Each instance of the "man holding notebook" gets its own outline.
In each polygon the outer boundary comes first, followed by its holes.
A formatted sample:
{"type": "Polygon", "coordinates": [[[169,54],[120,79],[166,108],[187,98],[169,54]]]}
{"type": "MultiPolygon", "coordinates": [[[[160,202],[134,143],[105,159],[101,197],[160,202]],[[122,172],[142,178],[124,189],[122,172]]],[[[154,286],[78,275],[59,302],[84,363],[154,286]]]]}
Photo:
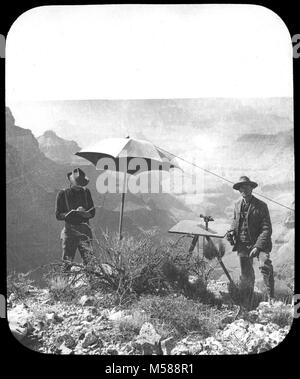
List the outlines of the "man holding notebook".
{"type": "MultiPolygon", "coordinates": [[[[59,192],[56,199],[56,220],[65,221],[65,225],[61,233],[62,247],[63,252],[62,256],[62,260],[71,262],[74,260],[76,251],[78,249],[85,265],[87,264],[93,255],[92,248],[92,232],[89,223],[89,219],[95,217],[95,210],[93,201],[89,189],[86,187],[89,181],[85,174],[80,168],[76,168],[71,172],[66,175],[70,183],[70,187],[59,192]]],[[[66,264],[66,269],[70,269],[70,266],[66,264]]]]}

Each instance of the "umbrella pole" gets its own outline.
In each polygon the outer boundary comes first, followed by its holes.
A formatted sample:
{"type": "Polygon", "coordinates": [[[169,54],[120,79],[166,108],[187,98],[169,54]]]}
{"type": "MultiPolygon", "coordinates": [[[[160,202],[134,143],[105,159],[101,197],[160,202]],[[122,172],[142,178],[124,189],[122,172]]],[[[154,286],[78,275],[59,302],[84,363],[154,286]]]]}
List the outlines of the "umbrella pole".
{"type": "Polygon", "coordinates": [[[124,209],[125,195],[127,179],[126,171],[125,170],[124,177],[123,188],[121,204],[120,214],[119,221],[119,240],[123,239],[122,238],[122,233],[123,215],[124,209]]]}

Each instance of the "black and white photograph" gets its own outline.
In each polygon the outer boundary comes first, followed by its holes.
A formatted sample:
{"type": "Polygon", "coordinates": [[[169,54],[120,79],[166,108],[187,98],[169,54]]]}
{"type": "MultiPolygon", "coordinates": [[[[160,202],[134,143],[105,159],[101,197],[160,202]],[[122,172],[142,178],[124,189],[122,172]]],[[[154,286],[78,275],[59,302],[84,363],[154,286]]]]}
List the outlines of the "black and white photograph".
{"type": "MultiPolygon", "coordinates": [[[[32,8],[17,18],[10,28],[6,41],[6,203],[7,315],[10,331],[19,344],[35,352],[53,355],[167,355],[239,355],[260,354],[275,348],[288,336],[294,317],[295,196],[294,191],[293,47],[289,30],[278,14],[260,5],[215,4],[57,5],[32,8]]],[[[107,366],[107,373],[129,373],[136,377],[140,366],[114,366],[107,366]]],[[[192,373],[192,365],[184,364],[167,368],[175,373],[192,373]]]]}

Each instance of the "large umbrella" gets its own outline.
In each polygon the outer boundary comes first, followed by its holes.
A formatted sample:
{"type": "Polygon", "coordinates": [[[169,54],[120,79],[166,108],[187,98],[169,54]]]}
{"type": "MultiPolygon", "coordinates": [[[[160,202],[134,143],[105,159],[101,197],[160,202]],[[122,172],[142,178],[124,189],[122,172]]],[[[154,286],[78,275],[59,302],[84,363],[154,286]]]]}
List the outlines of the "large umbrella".
{"type": "Polygon", "coordinates": [[[174,156],[163,151],[149,141],[136,139],[128,137],[126,138],[112,138],[104,139],[76,153],[76,155],[86,159],[92,163],[97,167],[100,160],[104,158],[109,158],[113,163],[112,167],[105,165],[100,168],[103,169],[109,169],[113,168],[116,172],[123,172],[124,174],[122,197],[119,221],[119,238],[122,239],[122,227],[124,206],[127,178],[127,174],[136,175],[142,172],[156,170],[160,171],[162,170],[167,171],[175,167],[179,168],[179,166],[172,162],[174,156]]]}

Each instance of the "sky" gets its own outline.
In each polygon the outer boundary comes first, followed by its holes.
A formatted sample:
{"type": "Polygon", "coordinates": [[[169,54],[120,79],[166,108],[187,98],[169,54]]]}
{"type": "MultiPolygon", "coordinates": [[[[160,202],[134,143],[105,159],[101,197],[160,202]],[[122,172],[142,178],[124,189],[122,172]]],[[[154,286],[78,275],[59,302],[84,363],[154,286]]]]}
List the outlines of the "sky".
{"type": "Polygon", "coordinates": [[[17,101],[93,99],[132,99],[226,97],[246,98],[251,97],[291,97],[293,93],[292,78],[292,47],[290,33],[281,18],[272,11],[264,7],[253,5],[87,5],[81,6],[45,6],[34,8],[24,13],[13,23],[7,37],[6,50],[6,101],[8,106],[17,101]]]}

